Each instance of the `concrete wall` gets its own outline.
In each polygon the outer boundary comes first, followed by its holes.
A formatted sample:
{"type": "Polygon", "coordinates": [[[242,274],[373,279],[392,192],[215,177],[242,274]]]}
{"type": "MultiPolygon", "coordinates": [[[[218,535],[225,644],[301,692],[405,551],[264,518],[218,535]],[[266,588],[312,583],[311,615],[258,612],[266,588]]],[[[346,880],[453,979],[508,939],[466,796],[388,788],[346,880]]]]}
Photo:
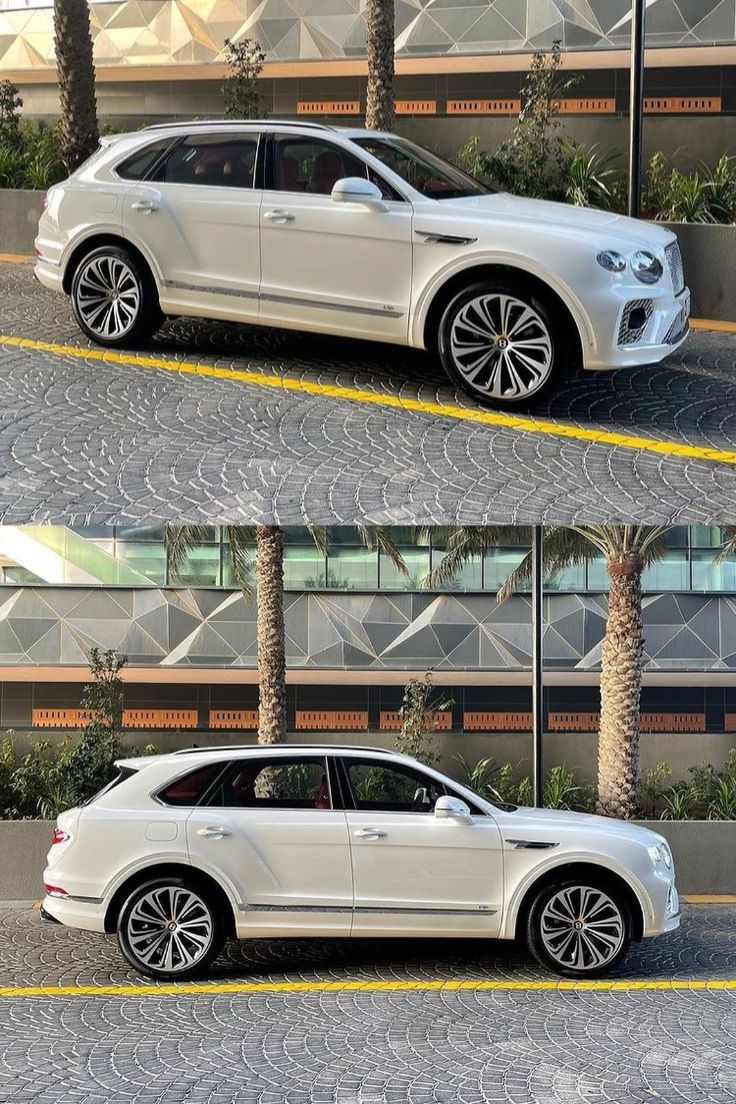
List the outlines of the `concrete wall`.
{"type": "MultiPolygon", "coordinates": [[[[689,822],[643,821],[637,822],[662,834],[669,842],[673,852],[680,892],[688,894],[736,894],[736,822],[689,822]]],[[[43,895],[42,874],[53,828],[53,821],[0,821],[0,901],[35,901],[43,895]]]]}
{"type": "Polygon", "coordinates": [[[46,855],[50,847],[54,821],[0,821],[0,901],[31,901],[40,899],[43,895],[43,883],[42,876],[46,863],[46,855]]]}
{"type": "MultiPolygon", "coordinates": [[[[484,758],[493,758],[499,763],[511,762],[521,775],[531,772],[531,734],[522,733],[484,733],[442,732],[435,735],[435,744],[440,754],[440,769],[459,779],[463,777],[462,759],[471,766],[484,758]]],[[[644,773],[664,760],[671,767],[674,781],[687,777],[690,766],[710,763],[719,768],[724,764],[730,749],[736,746],[736,733],[703,733],[644,733],[641,738],[641,766],[644,773]]],[[[598,737],[596,733],[549,732],[544,735],[544,760],[545,770],[557,764],[564,764],[575,771],[580,781],[594,783],[597,772],[598,737]]],[[[167,752],[190,746],[214,746],[255,743],[255,732],[202,731],[174,732],[170,731],[146,732],[136,730],[125,732],[124,741],[127,746],[141,749],[148,743],[154,744],[159,752],[167,752]]],[[[288,734],[289,742],[336,745],[364,745],[388,748],[395,747],[395,733],[372,731],[361,732],[321,733],[299,731],[288,734]]],[[[47,740],[53,745],[60,743],[68,733],[36,729],[16,732],[14,741],[18,754],[24,754],[41,740],[47,740]]]]}
{"type": "Polygon", "coordinates": [[[672,850],[675,866],[677,886],[681,894],[736,894],[736,821],[639,821],[641,825],[657,832],[666,838],[672,850]]]}
{"type": "Polygon", "coordinates": [[[679,223],[665,224],[676,233],[680,242],[686,279],[692,293],[692,317],[697,318],[736,321],[736,226],[725,226],[679,223]]]}
{"type": "Polygon", "coordinates": [[[34,244],[44,191],[22,190],[0,189],[0,252],[30,255],[34,253],[34,244]]]}

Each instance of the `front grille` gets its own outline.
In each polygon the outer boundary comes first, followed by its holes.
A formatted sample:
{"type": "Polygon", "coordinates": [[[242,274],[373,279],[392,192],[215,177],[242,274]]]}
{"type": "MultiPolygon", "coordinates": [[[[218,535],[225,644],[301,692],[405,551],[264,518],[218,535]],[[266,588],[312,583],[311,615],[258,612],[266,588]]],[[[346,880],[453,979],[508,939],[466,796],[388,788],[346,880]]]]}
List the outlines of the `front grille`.
{"type": "Polygon", "coordinates": [[[668,266],[673,285],[675,295],[679,295],[684,289],[685,285],[683,265],[679,243],[676,240],[666,247],[665,253],[668,266]]]}
{"type": "Polygon", "coordinates": [[[653,308],[651,299],[636,299],[628,302],[624,307],[618,333],[618,344],[622,346],[634,344],[641,340],[651,317],[653,308]]]}

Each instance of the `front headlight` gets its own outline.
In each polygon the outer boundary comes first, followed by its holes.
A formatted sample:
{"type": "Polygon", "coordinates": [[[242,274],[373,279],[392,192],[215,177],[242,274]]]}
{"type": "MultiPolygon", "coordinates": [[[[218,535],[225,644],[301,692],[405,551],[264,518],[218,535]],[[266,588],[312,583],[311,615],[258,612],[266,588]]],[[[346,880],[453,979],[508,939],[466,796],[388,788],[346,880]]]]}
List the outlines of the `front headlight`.
{"type": "Polygon", "coordinates": [[[668,869],[672,869],[672,856],[669,847],[665,842],[649,845],[648,850],[654,864],[663,863],[668,869]]]}
{"type": "Polygon", "coordinates": [[[663,266],[659,259],[651,253],[644,250],[640,250],[633,254],[630,260],[631,270],[638,280],[646,284],[654,284],[660,280],[664,271],[663,266]]]}
{"type": "Polygon", "coordinates": [[[601,252],[597,255],[597,261],[601,267],[610,272],[618,273],[624,270],[626,266],[626,260],[620,253],[612,249],[608,249],[601,252]]]}

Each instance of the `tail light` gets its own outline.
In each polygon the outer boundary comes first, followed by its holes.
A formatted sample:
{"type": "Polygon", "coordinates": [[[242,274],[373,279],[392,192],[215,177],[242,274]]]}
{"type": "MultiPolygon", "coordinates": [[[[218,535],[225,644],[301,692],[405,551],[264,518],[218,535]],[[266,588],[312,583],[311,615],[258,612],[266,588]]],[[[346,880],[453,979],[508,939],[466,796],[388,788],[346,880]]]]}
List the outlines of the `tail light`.
{"type": "Polygon", "coordinates": [[[57,827],[54,831],[52,837],[52,846],[58,844],[65,842],[71,838],[69,834],[63,830],[57,827]]]}
{"type": "Polygon", "coordinates": [[[60,887],[44,883],[44,890],[46,895],[56,897],[67,897],[68,895],[67,891],[60,887]]]}
{"type": "Polygon", "coordinates": [[[41,211],[45,211],[47,209],[49,200],[48,197],[48,193],[46,193],[41,200],[40,207],[41,211]]]}

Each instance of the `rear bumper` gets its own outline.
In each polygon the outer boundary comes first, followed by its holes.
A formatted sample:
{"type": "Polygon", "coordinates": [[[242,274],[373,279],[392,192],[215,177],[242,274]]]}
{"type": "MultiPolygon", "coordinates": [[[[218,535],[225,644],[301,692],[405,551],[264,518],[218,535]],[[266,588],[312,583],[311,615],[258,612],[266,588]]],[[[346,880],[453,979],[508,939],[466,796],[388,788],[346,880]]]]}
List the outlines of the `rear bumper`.
{"type": "Polygon", "coordinates": [[[105,906],[101,900],[82,899],[71,897],[59,897],[47,895],[42,902],[41,909],[42,915],[47,914],[48,918],[66,926],[95,932],[104,933],[105,906]]]}
{"type": "Polygon", "coordinates": [[[34,268],[34,276],[43,286],[51,290],[61,292],[63,291],[62,278],[62,272],[58,264],[43,257],[39,257],[34,268]]]}

